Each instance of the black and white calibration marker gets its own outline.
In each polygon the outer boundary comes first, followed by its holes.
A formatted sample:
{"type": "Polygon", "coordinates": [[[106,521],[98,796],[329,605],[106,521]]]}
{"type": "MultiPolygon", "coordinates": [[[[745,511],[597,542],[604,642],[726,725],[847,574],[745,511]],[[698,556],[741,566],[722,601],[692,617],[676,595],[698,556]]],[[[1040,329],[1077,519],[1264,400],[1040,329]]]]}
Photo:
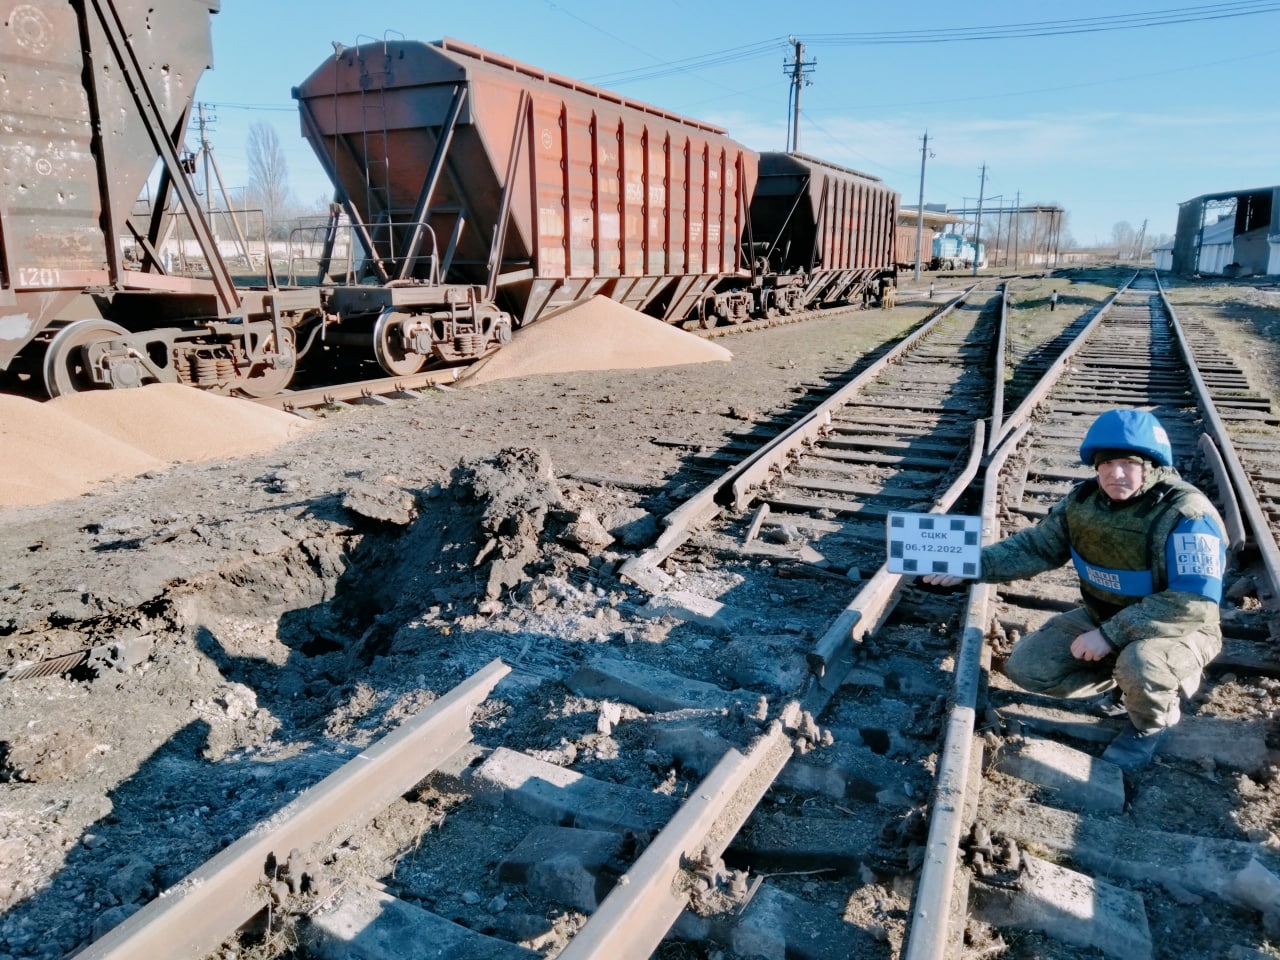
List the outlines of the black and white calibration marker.
{"type": "Polygon", "coordinates": [[[944,574],[973,579],[980,577],[981,517],[891,512],[887,519],[888,572],[917,575],[928,574],[944,574]]]}

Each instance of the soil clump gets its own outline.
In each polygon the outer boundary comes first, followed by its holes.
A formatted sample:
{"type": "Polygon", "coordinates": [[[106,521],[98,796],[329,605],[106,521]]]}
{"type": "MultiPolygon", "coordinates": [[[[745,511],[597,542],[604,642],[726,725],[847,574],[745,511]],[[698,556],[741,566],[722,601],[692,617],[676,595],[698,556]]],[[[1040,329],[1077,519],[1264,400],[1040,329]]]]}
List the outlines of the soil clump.
{"type": "MultiPolygon", "coordinates": [[[[680,590],[767,612],[721,636],[644,611],[648,598],[616,576],[617,566],[658,536],[662,517],[721,471],[743,443],[759,442],[810,389],[869,359],[941,304],[903,289],[893,311],[854,311],[738,337],[728,362],[538,374],[431,392],[395,406],[349,408],[254,454],[170,465],[180,446],[139,447],[95,422],[93,435],[149,457],[68,500],[0,508],[0,672],[90,648],[135,651],[85,662],[82,670],[0,683],[0,958],[60,959],[93,940],[497,656],[514,668],[472,724],[480,748],[514,744],[543,760],[658,794],[682,796],[703,772],[635,732],[635,709],[573,693],[564,680],[600,653],[714,682],[726,690],[784,688],[807,669],[797,641],[819,635],[849,597],[826,580],[784,579],[766,564],[734,571],[688,558],[677,572],[680,590]]],[[[553,903],[507,904],[493,868],[457,838],[481,832],[507,850],[524,836],[524,823],[506,810],[479,810],[445,780],[431,779],[396,804],[359,841],[336,849],[325,869],[386,880],[444,916],[467,916],[486,904],[487,925],[550,955],[581,925],[581,913],[553,903]]],[[[886,888],[846,905],[860,920],[905,916],[905,898],[886,888]]],[[[1249,824],[1260,836],[1273,827],[1277,791],[1259,781],[1249,824]]],[[[696,719],[699,728],[740,746],[751,725],[728,715],[696,719]]],[[[1193,800],[1181,790],[1159,812],[1197,826],[1193,800]]]]}

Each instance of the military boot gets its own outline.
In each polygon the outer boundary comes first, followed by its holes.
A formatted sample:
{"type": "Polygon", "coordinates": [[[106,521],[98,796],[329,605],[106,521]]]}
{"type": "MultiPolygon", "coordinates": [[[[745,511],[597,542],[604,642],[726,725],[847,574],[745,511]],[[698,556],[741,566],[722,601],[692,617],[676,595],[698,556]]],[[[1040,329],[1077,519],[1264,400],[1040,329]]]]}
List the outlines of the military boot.
{"type": "Polygon", "coordinates": [[[1128,712],[1124,696],[1118,687],[1114,687],[1109,690],[1084,700],[1084,704],[1087,710],[1096,715],[1113,719],[1127,716],[1128,712]]]}
{"type": "Polygon", "coordinates": [[[1143,733],[1130,725],[1112,741],[1102,755],[1102,759],[1114,763],[1123,770],[1131,772],[1146,768],[1158,753],[1172,728],[1166,727],[1143,733]]]}

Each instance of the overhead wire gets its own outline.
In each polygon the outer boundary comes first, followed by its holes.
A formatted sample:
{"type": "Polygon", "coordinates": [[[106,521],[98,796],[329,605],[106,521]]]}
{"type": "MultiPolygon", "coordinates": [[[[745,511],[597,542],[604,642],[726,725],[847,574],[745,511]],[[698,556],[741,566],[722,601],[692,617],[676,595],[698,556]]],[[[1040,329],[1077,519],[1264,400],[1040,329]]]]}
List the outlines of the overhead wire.
{"type": "Polygon", "coordinates": [[[1039,21],[1001,25],[811,35],[806,37],[806,43],[854,44],[933,43],[1052,36],[1153,27],[1261,14],[1280,10],[1280,4],[1271,0],[1239,0],[1233,2],[1204,5],[1143,13],[1119,14],[1097,17],[1039,21]]]}
{"type": "Polygon", "coordinates": [[[787,42],[787,37],[777,37],[715,52],[664,62],[655,66],[593,76],[585,79],[592,84],[614,85],[664,77],[677,73],[696,71],[709,67],[748,60],[785,49],[787,42]]]}
{"type": "MultiPolygon", "coordinates": [[[[928,44],[1021,39],[1149,28],[1280,12],[1280,3],[1275,0],[1234,0],[1227,2],[1179,7],[1173,9],[1093,17],[1023,22],[999,25],[930,28],[895,31],[877,31],[853,33],[805,34],[805,44],[814,46],[928,44]]],[[[724,64],[757,58],[787,48],[787,37],[777,37],[703,54],[669,61],[659,65],[589,77],[591,83],[617,85],[661,78],[675,74],[695,72],[724,64]]]]}

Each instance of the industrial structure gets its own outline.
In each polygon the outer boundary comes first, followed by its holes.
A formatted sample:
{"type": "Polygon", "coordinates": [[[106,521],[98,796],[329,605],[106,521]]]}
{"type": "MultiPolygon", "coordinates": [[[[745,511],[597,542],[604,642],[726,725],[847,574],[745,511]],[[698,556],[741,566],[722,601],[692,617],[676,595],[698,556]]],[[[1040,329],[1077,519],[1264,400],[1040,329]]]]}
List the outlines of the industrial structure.
{"type": "Polygon", "coordinates": [[[1180,204],[1175,238],[1168,264],[1157,253],[1156,266],[1183,275],[1203,274],[1235,277],[1280,274],[1280,185],[1262,188],[1206,194],[1180,204]]]}

